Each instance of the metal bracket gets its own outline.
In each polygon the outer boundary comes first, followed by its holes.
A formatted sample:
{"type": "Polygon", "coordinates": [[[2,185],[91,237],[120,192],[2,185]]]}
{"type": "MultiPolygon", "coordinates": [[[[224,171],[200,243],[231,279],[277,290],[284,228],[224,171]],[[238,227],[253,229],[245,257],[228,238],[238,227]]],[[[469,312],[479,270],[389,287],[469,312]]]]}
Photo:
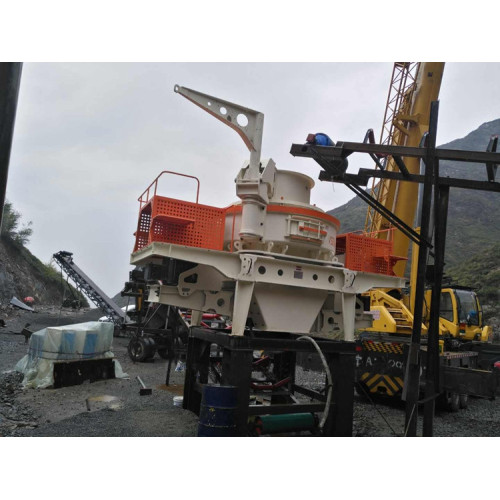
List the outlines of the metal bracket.
{"type": "Polygon", "coordinates": [[[187,88],[178,85],[174,85],[174,92],[178,93],[236,131],[240,136],[251,153],[250,160],[250,170],[257,174],[260,166],[260,161],[262,142],[264,114],[246,107],[227,101],[187,88]]]}
{"type": "MultiPolygon", "coordinates": [[[[486,163],[487,173],[489,183],[495,181],[498,164],[492,163],[486,163]]],[[[490,139],[489,143],[486,150],[488,152],[496,152],[498,143],[498,135],[493,135],[490,139]]]]}
{"type": "MultiPolygon", "coordinates": [[[[375,144],[375,140],[373,128],[372,130],[371,128],[367,130],[363,143],[367,144],[365,143],[375,144]]],[[[370,152],[370,156],[375,163],[381,170],[385,170],[385,167],[382,163],[378,160],[384,157],[382,155],[378,156],[370,152]]]]}
{"type": "Polygon", "coordinates": [[[402,157],[394,155],[393,158],[400,171],[405,177],[409,177],[410,175],[410,173],[407,168],[402,157]]]}

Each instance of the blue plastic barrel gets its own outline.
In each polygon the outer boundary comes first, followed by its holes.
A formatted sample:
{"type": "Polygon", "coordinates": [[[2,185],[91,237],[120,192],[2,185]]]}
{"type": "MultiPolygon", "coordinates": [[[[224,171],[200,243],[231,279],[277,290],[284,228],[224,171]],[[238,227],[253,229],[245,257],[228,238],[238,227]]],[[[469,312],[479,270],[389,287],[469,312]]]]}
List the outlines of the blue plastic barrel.
{"type": "Polygon", "coordinates": [[[200,409],[198,432],[198,436],[207,437],[227,437],[236,436],[237,386],[204,385],[202,389],[202,399],[200,409]]]}

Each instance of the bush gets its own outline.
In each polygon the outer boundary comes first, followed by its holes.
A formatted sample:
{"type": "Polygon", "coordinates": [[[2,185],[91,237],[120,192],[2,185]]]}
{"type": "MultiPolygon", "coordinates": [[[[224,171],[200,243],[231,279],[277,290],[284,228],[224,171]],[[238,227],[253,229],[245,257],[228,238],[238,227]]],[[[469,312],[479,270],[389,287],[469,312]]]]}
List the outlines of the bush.
{"type": "Polygon", "coordinates": [[[21,228],[19,228],[22,215],[14,209],[12,205],[9,201],[5,201],[3,209],[3,214],[1,226],[1,237],[6,238],[21,246],[24,246],[28,243],[33,231],[31,227],[32,223],[31,220],[21,228]]]}

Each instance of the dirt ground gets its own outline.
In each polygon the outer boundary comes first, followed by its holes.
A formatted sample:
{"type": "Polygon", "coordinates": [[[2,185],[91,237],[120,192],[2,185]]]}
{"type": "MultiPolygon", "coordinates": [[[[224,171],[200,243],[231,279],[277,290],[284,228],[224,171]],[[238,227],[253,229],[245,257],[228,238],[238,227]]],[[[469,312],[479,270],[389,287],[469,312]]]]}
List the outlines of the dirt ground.
{"type": "Polygon", "coordinates": [[[167,362],[156,355],[153,361],[146,363],[133,363],[127,353],[128,339],[119,337],[113,338],[113,352],[128,378],[107,380],[56,389],[21,389],[22,375],[13,371],[16,363],[25,355],[27,348],[24,337],[15,333],[20,331],[26,322],[32,323],[29,328],[36,331],[49,325],[78,323],[97,319],[103,313],[94,310],[77,312],[70,310],[60,312],[57,308],[44,308],[37,314],[15,311],[14,316],[6,321],[6,328],[0,329],[0,434],[16,436],[197,436],[198,417],[174,405],[173,400],[174,396],[182,395],[184,373],[171,370],[170,386],[165,385],[167,362]],[[140,385],[135,376],[140,376],[146,386],[152,389],[152,395],[139,396],[140,385]]]}
{"type": "MultiPolygon", "coordinates": [[[[170,386],[165,385],[167,362],[156,355],[153,361],[145,363],[133,363],[127,353],[128,338],[114,337],[113,351],[122,368],[128,375],[128,379],[115,379],[56,389],[21,389],[22,375],[14,371],[15,364],[26,354],[27,348],[24,337],[19,333],[27,322],[34,331],[50,325],[79,323],[96,319],[103,314],[99,310],[76,311],[47,307],[39,309],[38,314],[12,309],[2,311],[6,326],[0,330],[0,436],[71,436],[75,437],[108,436],[124,437],[141,436],[157,436],[172,437],[197,435],[198,417],[192,413],[174,405],[173,397],[183,394],[184,372],[171,371],[170,386]],[[136,376],[140,376],[147,387],[152,389],[152,395],[140,397],[136,376]]],[[[435,436],[500,436],[500,400],[470,399],[468,408],[457,413],[437,412],[435,420],[435,436]]],[[[353,430],[353,435],[359,437],[369,436],[380,437],[402,436],[404,432],[404,406],[400,404],[389,405],[370,402],[355,395],[353,430]]],[[[306,371],[298,367],[296,376],[299,383],[314,389],[323,388],[324,374],[313,371],[306,371]]]]}

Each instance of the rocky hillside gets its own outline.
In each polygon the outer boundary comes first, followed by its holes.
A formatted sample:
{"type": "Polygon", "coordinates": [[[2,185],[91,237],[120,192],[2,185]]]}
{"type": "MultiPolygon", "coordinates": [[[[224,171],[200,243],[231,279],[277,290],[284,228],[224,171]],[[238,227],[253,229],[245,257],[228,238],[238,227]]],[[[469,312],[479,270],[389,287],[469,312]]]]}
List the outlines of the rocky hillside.
{"type": "Polygon", "coordinates": [[[485,319],[494,327],[497,334],[500,333],[500,243],[487,247],[472,257],[446,269],[446,275],[450,277],[453,281],[462,285],[472,287],[478,291],[478,295],[484,309],[485,319]]]}
{"type": "Polygon", "coordinates": [[[14,295],[21,300],[28,295],[35,299],[34,305],[52,305],[61,306],[63,298],[72,298],[74,294],[82,300],[84,306],[88,306],[86,299],[76,292],[73,287],[69,288],[65,280],[62,280],[59,272],[50,266],[44,264],[23,246],[3,236],[0,240],[0,305],[7,305],[14,295]]]}

